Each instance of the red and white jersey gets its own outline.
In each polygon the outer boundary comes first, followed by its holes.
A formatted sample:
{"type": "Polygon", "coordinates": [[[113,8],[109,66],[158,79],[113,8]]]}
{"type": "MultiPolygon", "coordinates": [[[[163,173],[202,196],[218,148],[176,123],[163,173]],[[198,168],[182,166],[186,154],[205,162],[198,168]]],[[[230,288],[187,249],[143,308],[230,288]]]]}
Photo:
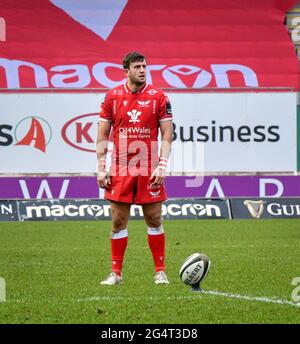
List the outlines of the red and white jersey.
{"type": "Polygon", "coordinates": [[[151,85],[147,84],[135,93],[131,92],[126,84],[116,87],[108,92],[101,107],[100,116],[100,121],[109,122],[112,124],[114,149],[113,150],[112,161],[122,165],[134,164],[143,165],[157,159],[158,154],[157,150],[158,146],[157,142],[160,124],[163,121],[172,121],[172,112],[170,102],[164,92],[156,88],[151,85]]]}

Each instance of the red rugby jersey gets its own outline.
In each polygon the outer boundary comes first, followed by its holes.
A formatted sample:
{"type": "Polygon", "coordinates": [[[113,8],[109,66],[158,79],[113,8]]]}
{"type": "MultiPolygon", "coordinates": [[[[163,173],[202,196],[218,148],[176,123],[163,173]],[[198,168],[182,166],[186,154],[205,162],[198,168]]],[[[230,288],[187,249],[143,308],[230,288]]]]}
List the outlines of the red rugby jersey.
{"type": "Polygon", "coordinates": [[[172,113],[170,101],[164,92],[148,84],[144,86],[135,93],[132,92],[126,84],[124,84],[113,89],[108,92],[101,107],[100,116],[100,121],[111,122],[113,130],[112,134],[114,146],[113,150],[112,161],[118,164],[125,165],[131,164],[144,166],[154,162],[158,156],[158,144],[157,144],[160,122],[172,120],[172,113]]]}

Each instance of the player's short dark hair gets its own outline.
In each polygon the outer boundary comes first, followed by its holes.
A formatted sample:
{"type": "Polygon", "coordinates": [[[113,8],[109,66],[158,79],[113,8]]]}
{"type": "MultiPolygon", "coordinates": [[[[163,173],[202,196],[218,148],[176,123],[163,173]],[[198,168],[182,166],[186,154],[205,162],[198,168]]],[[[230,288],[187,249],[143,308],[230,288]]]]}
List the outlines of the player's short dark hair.
{"type": "Polygon", "coordinates": [[[137,52],[130,52],[124,57],[123,62],[123,68],[125,69],[129,69],[130,64],[134,62],[139,62],[145,60],[145,58],[141,53],[137,52]]]}

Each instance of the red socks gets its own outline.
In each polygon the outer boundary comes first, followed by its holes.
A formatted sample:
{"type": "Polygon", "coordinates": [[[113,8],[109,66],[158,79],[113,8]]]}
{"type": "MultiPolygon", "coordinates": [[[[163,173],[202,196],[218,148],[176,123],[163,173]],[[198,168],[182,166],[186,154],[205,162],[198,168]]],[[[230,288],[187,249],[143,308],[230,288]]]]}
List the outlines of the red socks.
{"type": "MultiPolygon", "coordinates": [[[[148,242],[153,258],[156,272],[165,270],[165,263],[164,265],[165,257],[165,236],[162,225],[157,228],[148,227],[148,242]]],[[[112,233],[111,238],[111,251],[112,267],[112,271],[120,275],[122,274],[123,261],[128,241],[128,232],[126,228],[117,233],[112,233]]]]}
{"type": "Polygon", "coordinates": [[[161,227],[156,228],[152,228],[148,227],[148,242],[153,258],[156,272],[165,270],[165,266],[164,262],[165,258],[165,236],[162,225],[161,227]]]}
{"type": "Polygon", "coordinates": [[[111,238],[111,250],[112,268],[112,272],[119,274],[117,275],[121,275],[122,271],[123,262],[125,251],[127,246],[128,238],[128,233],[127,229],[124,229],[117,233],[112,233],[111,238]]]}

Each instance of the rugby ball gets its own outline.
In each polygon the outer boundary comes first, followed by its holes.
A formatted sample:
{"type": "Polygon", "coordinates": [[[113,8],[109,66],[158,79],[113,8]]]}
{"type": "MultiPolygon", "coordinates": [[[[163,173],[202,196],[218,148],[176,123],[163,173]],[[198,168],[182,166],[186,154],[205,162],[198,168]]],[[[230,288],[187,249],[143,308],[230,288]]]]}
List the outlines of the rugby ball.
{"type": "Polygon", "coordinates": [[[194,253],[188,257],[183,263],[180,269],[179,273],[181,281],[186,284],[192,286],[199,283],[204,280],[208,273],[210,269],[210,265],[211,265],[210,259],[206,254],[200,253],[194,253]]]}

